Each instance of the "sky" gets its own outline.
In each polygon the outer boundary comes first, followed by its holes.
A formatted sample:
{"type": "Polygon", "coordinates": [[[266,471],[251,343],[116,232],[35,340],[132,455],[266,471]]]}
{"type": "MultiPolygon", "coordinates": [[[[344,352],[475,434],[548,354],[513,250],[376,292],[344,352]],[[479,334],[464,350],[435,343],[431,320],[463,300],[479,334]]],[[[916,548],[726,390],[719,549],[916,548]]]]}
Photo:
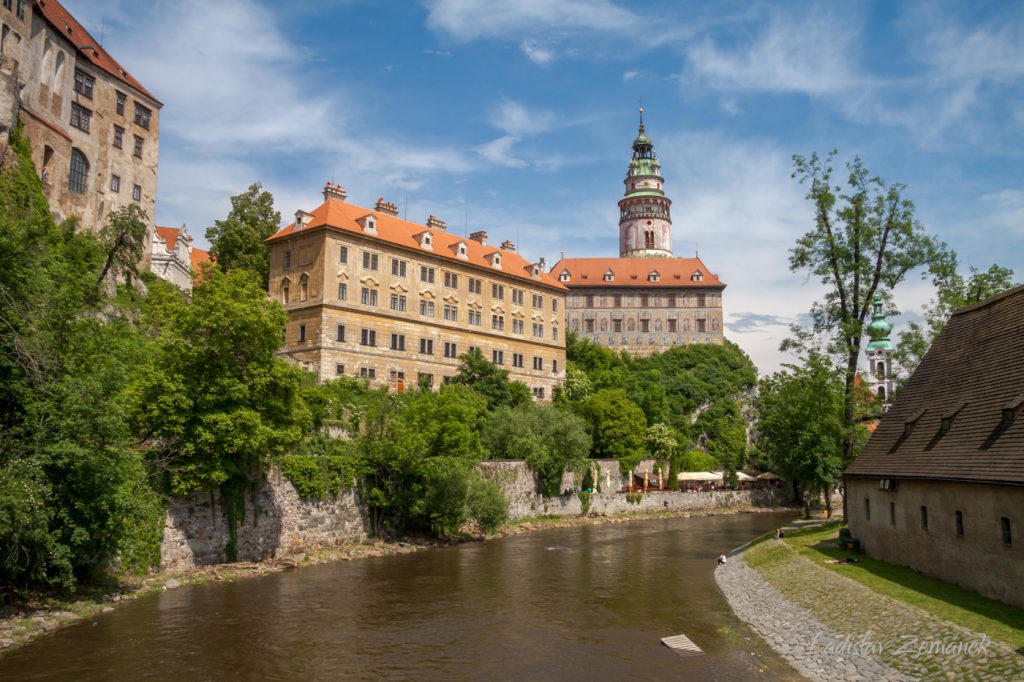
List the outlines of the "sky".
{"type": "MultiPolygon", "coordinates": [[[[1024,279],[1024,4],[1009,2],[614,2],[610,0],[425,0],[421,2],[199,0],[63,0],[65,5],[161,102],[157,225],[185,225],[203,247],[205,229],[228,214],[231,197],[258,181],[273,194],[284,221],[319,205],[325,180],[343,183],[352,202],[369,207],[382,195],[416,223],[436,214],[454,231],[486,230],[494,243],[511,238],[528,259],[618,255],[618,205],[641,102],[672,201],[674,255],[699,257],[728,285],[724,295],[726,336],[744,349],[764,374],[791,360],[777,346],[823,292],[821,284],[789,269],[789,248],[814,223],[805,188],[792,178],[792,156],[838,149],[844,161],[858,154],[873,173],[904,185],[921,223],[957,251],[962,268],[1006,265],[1024,279]]],[[[893,293],[901,322],[916,319],[932,288],[915,273],[893,293]]]]}

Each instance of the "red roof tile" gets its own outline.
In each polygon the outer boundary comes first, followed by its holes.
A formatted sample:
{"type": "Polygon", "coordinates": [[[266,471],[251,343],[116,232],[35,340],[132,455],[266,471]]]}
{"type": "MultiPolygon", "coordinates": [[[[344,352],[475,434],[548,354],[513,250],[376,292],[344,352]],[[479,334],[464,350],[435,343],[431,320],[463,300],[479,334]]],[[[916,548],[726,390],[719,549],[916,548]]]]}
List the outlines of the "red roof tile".
{"type": "Polygon", "coordinates": [[[438,228],[431,228],[337,199],[331,198],[312,211],[310,220],[304,228],[296,230],[294,222],[268,238],[267,243],[317,228],[325,228],[358,234],[364,237],[377,240],[431,254],[447,260],[464,262],[517,278],[541,283],[561,290],[566,288],[549,274],[541,271],[539,281],[531,276],[532,265],[516,252],[502,249],[450,233],[438,228]],[[365,233],[358,221],[369,215],[376,216],[376,234],[365,233]],[[431,233],[433,251],[423,249],[416,237],[426,232],[431,233]],[[502,265],[500,269],[493,267],[487,259],[495,253],[501,253],[502,265]],[[466,244],[466,259],[456,257],[456,247],[461,242],[466,244]]]}
{"type": "Polygon", "coordinates": [[[182,229],[178,228],[160,227],[158,226],[154,228],[161,238],[165,240],[168,251],[173,251],[178,237],[182,229]]]}
{"type": "Polygon", "coordinates": [[[616,287],[633,286],[673,288],[678,287],[713,287],[722,288],[726,286],[707,267],[699,258],[563,258],[551,269],[551,274],[560,281],[563,273],[567,273],[570,278],[562,283],[570,287],[616,287]],[[703,276],[702,281],[693,281],[692,277],[698,270],[703,276]],[[612,281],[605,281],[605,275],[610,270],[613,274],[612,281]],[[650,281],[651,273],[657,273],[657,281],[650,281]]]}
{"type": "Polygon", "coordinates": [[[130,86],[151,99],[160,106],[162,105],[139,81],[129,74],[57,0],[38,0],[35,10],[51,24],[55,30],[76,46],[92,46],[92,49],[81,50],[77,53],[83,56],[96,67],[106,72],[116,79],[130,86]]]}
{"type": "Polygon", "coordinates": [[[212,262],[212,259],[208,251],[203,250],[193,247],[190,254],[191,268],[193,272],[198,272],[201,265],[208,262],[212,262]]]}

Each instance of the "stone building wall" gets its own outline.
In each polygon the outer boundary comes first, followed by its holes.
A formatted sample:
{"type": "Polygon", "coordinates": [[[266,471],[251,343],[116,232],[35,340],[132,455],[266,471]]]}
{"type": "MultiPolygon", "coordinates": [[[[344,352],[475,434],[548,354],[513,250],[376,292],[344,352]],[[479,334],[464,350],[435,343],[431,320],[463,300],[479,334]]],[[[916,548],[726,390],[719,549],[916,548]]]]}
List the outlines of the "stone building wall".
{"type": "Polygon", "coordinates": [[[879,490],[879,479],[847,478],[847,521],[853,537],[860,540],[863,551],[878,559],[907,566],[921,572],[1020,607],[1024,607],[1024,534],[1021,523],[1024,518],[1024,488],[1016,486],[917,480],[899,480],[892,490],[879,490]],[[1004,516],[1010,523],[1010,543],[1004,542],[1001,520],[1004,516]],[[957,535],[956,512],[961,512],[963,533],[957,535]]]}
{"type": "MultiPolygon", "coordinates": [[[[238,544],[238,559],[242,561],[256,561],[338,545],[346,541],[362,540],[367,537],[366,519],[353,491],[344,492],[331,502],[302,501],[290,483],[276,466],[246,499],[244,518],[237,524],[238,544]]],[[[222,503],[217,493],[199,492],[183,498],[173,498],[168,509],[161,549],[161,568],[165,570],[180,570],[227,561],[224,551],[230,537],[222,503]]]]}

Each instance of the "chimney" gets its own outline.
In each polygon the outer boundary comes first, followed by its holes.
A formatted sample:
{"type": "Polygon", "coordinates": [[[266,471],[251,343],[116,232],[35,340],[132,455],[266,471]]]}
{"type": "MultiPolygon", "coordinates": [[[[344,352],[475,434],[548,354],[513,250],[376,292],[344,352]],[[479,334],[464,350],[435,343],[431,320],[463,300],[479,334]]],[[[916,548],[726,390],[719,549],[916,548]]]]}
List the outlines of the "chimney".
{"type": "Polygon", "coordinates": [[[469,234],[469,239],[477,241],[482,245],[486,245],[487,233],[486,231],[477,231],[469,234]]]}
{"type": "Polygon", "coordinates": [[[324,201],[332,200],[345,201],[347,197],[347,194],[344,188],[341,184],[335,184],[331,181],[327,181],[323,190],[324,201]]]}
{"type": "Polygon", "coordinates": [[[515,243],[510,240],[506,240],[501,243],[501,249],[514,252],[515,250],[515,243]]]}
{"type": "Polygon", "coordinates": [[[304,229],[309,223],[314,216],[312,214],[300,209],[295,212],[295,229],[298,230],[304,229]]]}
{"type": "Polygon", "coordinates": [[[429,215],[426,223],[427,227],[436,228],[442,230],[446,230],[446,223],[438,218],[431,214],[429,215]]]}
{"type": "Polygon", "coordinates": [[[375,205],[375,209],[377,212],[386,214],[397,217],[399,213],[397,205],[393,203],[385,201],[383,197],[379,197],[375,205]]]}

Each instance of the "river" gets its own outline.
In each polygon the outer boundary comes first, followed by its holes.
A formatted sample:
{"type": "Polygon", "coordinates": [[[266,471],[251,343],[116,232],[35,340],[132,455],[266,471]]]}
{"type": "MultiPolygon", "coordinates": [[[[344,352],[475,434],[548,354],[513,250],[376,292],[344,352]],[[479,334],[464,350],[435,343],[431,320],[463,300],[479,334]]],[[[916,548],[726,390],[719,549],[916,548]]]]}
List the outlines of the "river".
{"type": "Polygon", "coordinates": [[[236,582],[188,586],[147,596],[87,622],[65,628],[0,657],[0,680],[130,680],[319,679],[462,679],[701,680],[798,679],[794,672],[732,615],[713,579],[715,557],[793,518],[789,513],[759,513],[651,520],[547,530],[502,539],[414,553],[322,565],[236,582]],[[706,652],[702,655],[680,654],[660,644],[660,638],[684,633],[706,652]]]}

